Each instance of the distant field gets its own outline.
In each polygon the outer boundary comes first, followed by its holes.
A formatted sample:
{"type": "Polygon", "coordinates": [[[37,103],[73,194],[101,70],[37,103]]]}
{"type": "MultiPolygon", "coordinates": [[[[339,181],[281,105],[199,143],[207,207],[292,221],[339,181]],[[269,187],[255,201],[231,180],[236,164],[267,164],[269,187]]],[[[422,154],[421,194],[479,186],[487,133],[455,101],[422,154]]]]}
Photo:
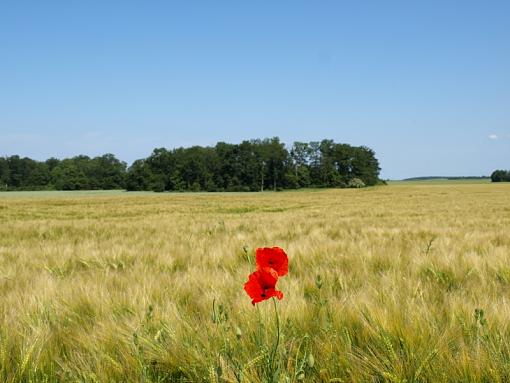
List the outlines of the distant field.
{"type": "Polygon", "coordinates": [[[34,198],[38,199],[45,198],[57,198],[62,197],[73,198],[91,196],[108,196],[121,195],[127,192],[120,190],[113,190],[99,191],[95,190],[93,191],[16,191],[0,192],[0,198],[34,198]]]}
{"type": "Polygon", "coordinates": [[[277,382],[510,382],[510,185],[468,181],[392,182],[386,187],[268,193],[204,193],[48,192],[0,193],[0,382],[266,382],[270,371],[277,382]],[[269,364],[276,327],[271,300],[253,307],[242,287],[253,267],[254,249],[263,246],[280,246],[287,250],[290,261],[289,274],[278,282],[285,298],[278,302],[282,337],[273,368],[269,364]]]}
{"type": "Polygon", "coordinates": [[[396,184],[394,185],[403,184],[411,185],[415,184],[417,185],[424,184],[436,184],[440,185],[455,184],[484,184],[491,183],[491,178],[486,178],[484,179],[458,179],[454,180],[442,179],[437,179],[415,180],[409,180],[389,181],[390,184],[396,184]]]}

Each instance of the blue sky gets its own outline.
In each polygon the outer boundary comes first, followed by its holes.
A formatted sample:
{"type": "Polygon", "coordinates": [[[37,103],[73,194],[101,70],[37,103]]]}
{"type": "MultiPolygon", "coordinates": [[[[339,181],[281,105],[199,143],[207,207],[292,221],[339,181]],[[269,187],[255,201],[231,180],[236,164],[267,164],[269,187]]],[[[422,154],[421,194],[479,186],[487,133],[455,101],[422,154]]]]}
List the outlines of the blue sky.
{"type": "Polygon", "coordinates": [[[190,1],[22,1],[0,1],[0,155],[18,154],[39,159],[87,154],[92,156],[109,152],[128,162],[148,155],[156,147],[212,145],[218,141],[239,142],[244,139],[278,136],[286,143],[327,138],[356,145],[366,145],[376,150],[385,179],[427,175],[483,175],[497,168],[510,168],[510,2],[506,1],[190,1]]]}

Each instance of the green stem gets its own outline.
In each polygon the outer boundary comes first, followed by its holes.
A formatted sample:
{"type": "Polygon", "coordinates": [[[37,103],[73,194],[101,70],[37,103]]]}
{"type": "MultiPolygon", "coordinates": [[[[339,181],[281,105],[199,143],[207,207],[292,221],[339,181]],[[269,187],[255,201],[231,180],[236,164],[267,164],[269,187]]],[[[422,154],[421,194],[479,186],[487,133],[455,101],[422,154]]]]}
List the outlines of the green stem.
{"type": "Polygon", "coordinates": [[[276,324],[277,336],[275,345],[271,355],[271,368],[273,368],[274,363],[274,359],[276,355],[280,340],[280,322],[277,308],[276,299],[273,297],[272,299],[273,301],[276,319],[276,324]]]}

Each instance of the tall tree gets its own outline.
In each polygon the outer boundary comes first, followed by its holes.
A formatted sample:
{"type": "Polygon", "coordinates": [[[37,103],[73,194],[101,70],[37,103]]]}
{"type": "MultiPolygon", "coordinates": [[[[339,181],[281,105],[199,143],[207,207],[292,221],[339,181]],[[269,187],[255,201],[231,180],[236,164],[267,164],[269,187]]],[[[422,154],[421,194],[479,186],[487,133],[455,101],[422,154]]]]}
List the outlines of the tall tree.
{"type": "Polygon", "coordinates": [[[93,172],[90,176],[95,178],[95,183],[99,189],[107,190],[110,189],[125,189],[125,179],[127,164],[119,160],[112,154],[106,154],[99,157],[95,157],[92,161],[92,166],[93,172]]]}

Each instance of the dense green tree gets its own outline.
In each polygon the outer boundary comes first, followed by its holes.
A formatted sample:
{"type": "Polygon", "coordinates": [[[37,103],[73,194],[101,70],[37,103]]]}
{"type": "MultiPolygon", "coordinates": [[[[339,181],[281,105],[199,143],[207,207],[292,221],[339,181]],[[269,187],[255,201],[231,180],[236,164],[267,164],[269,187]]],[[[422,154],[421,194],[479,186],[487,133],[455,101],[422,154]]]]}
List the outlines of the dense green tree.
{"type": "Polygon", "coordinates": [[[45,161],[46,166],[47,165],[49,172],[53,171],[53,170],[60,162],[60,160],[56,158],[52,157],[45,161]]]}
{"type": "Polygon", "coordinates": [[[510,171],[500,170],[495,170],[491,175],[491,181],[494,182],[510,182],[510,171]]]}
{"type": "Polygon", "coordinates": [[[0,157],[0,190],[7,190],[10,178],[10,175],[8,163],[6,158],[2,157],[0,157]]]}
{"type": "Polygon", "coordinates": [[[155,148],[152,153],[145,161],[144,166],[147,166],[146,173],[150,174],[150,178],[146,182],[150,188],[145,190],[162,191],[174,189],[172,184],[170,175],[175,167],[175,161],[174,156],[171,152],[164,148],[155,148]]]}
{"type": "Polygon", "coordinates": [[[288,165],[289,154],[285,148],[285,144],[281,143],[278,137],[273,138],[268,140],[264,140],[263,143],[267,148],[266,152],[265,152],[267,156],[265,160],[267,167],[269,176],[272,181],[272,186],[275,191],[280,187],[284,187],[283,182],[286,172],[286,165],[288,165]]]}
{"type": "Polygon", "coordinates": [[[112,189],[121,189],[125,188],[126,169],[127,167],[126,163],[118,160],[113,154],[106,154],[100,157],[96,157],[92,160],[91,167],[93,174],[88,174],[88,178],[94,178],[95,186],[99,189],[107,190],[112,189]]]}
{"type": "Polygon", "coordinates": [[[140,159],[133,162],[128,171],[126,178],[126,188],[128,191],[132,191],[151,190],[152,186],[152,181],[154,177],[150,168],[146,160],[140,159]]]}
{"type": "MultiPolygon", "coordinates": [[[[332,140],[323,140],[319,142],[295,142],[289,151],[278,137],[264,139],[246,140],[238,144],[219,142],[213,147],[197,146],[173,149],[157,148],[146,158],[135,161],[129,168],[112,154],[107,154],[93,158],[82,155],[61,160],[54,158],[41,162],[15,156],[0,158],[0,189],[6,190],[54,189],[63,190],[106,189],[149,190],[160,192],[165,191],[256,191],[311,187],[357,187],[376,184],[379,180],[379,165],[374,152],[368,148],[336,143],[332,140]]],[[[502,176],[497,173],[495,178],[503,179],[506,172],[502,176]]]]}
{"type": "Polygon", "coordinates": [[[18,155],[14,155],[7,158],[7,164],[9,168],[9,177],[8,184],[10,188],[22,188],[24,184],[24,180],[28,177],[27,171],[29,167],[25,164],[26,160],[21,159],[18,155]]]}
{"type": "Polygon", "coordinates": [[[47,160],[45,164],[51,171],[51,183],[56,190],[92,190],[123,189],[127,186],[125,181],[126,173],[126,164],[116,159],[114,155],[110,154],[107,154],[90,159],[88,156],[78,156],[60,161],[55,159],[47,160]]]}
{"type": "Polygon", "coordinates": [[[27,163],[29,167],[28,175],[26,177],[24,181],[23,188],[26,189],[46,189],[49,187],[51,180],[51,175],[47,165],[43,162],[39,162],[30,160],[27,163]]]}
{"type": "Polygon", "coordinates": [[[96,182],[88,178],[87,175],[91,173],[90,158],[86,156],[77,156],[77,157],[62,160],[52,171],[52,180],[54,187],[58,190],[78,190],[97,189],[96,182]]]}
{"type": "Polygon", "coordinates": [[[296,187],[306,187],[310,186],[311,181],[310,176],[310,170],[309,165],[311,157],[311,149],[309,143],[299,142],[294,142],[290,152],[290,157],[292,162],[292,166],[294,174],[294,182],[296,183],[296,187]]]}
{"type": "Polygon", "coordinates": [[[48,168],[45,163],[39,162],[26,157],[22,158],[16,155],[5,158],[4,167],[6,168],[3,172],[9,176],[5,177],[7,186],[8,189],[31,190],[36,190],[46,188],[50,181],[50,176],[48,168]]]}
{"type": "Polygon", "coordinates": [[[379,175],[380,169],[378,160],[375,157],[374,151],[366,147],[362,146],[360,147],[356,147],[352,149],[353,153],[352,160],[352,178],[358,178],[363,181],[366,185],[371,186],[376,185],[379,180],[379,175]]]}

